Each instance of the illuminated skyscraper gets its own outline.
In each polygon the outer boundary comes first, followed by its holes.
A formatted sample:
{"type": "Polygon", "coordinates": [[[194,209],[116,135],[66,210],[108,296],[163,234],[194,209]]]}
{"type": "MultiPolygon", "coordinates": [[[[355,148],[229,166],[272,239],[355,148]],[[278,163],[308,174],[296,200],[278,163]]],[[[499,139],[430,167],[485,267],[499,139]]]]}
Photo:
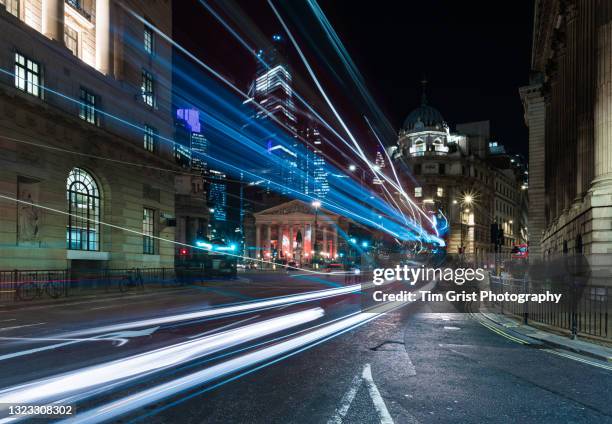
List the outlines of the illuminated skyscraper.
{"type": "Polygon", "coordinates": [[[258,108],[257,117],[261,118],[271,114],[282,123],[287,126],[291,135],[295,135],[297,123],[295,105],[293,100],[292,79],[289,66],[285,54],[285,40],[279,35],[273,35],[271,44],[257,53],[257,64],[256,77],[252,89],[253,99],[264,108],[268,114],[258,108]]]}
{"type": "MultiPolygon", "coordinates": [[[[378,149],[376,154],[375,161],[375,168],[383,172],[386,165],[382,152],[378,149]]],[[[376,185],[381,185],[384,183],[383,182],[378,175],[375,175],[372,182],[376,185]]]]}

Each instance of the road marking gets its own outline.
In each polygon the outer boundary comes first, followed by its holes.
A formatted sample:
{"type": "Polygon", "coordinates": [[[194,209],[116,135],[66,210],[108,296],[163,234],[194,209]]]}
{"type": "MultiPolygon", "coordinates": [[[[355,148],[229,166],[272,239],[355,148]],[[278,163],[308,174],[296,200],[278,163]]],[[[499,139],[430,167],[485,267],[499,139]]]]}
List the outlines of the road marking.
{"type": "Polygon", "coordinates": [[[443,328],[446,330],[459,330],[462,328],[451,326],[444,326],[443,328]]]}
{"type": "Polygon", "coordinates": [[[407,371],[408,375],[412,376],[416,376],[416,368],[412,362],[410,357],[406,351],[406,359],[407,365],[406,363],[407,369],[407,371]]]}
{"type": "Polygon", "coordinates": [[[328,420],[328,424],[341,424],[349,409],[363,381],[365,381],[371,399],[378,414],[381,424],[393,424],[394,422],[378,389],[373,379],[370,364],[366,364],[363,369],[362,373],[355,376],[351,382],[349,388],[340,401],[340,405],[336,410],[333,416],[328,420]]]}
{"type": "Polygon", "coordinates": [[[8,338],[2,337],[1,339],[17,339],[41,341],[65,341],[62,343],[55,344],[37,348],[29,349],[0,356],[0,361],[2,361],[49,350],[53,350],[58,348],[89,341],[118,341],[117,348],[127,343],[129,338],[136,337],[146,336],[150,335],[160,327],[153,327],[148,329],[117,332],[90,338],[8,338]]]}
{"type": "Polygon", "coordinates": [[[46,322],[41,322],[39,323],[29,324],[17,326],[8,327],[0,328],[0,331],[5,331],[22,328],[35,326],[42,325],[46,324],[46,322]]]}
{"type": "Polygon", "coordinates": [[[580,362],[594,366],[604,369],[612,371],[612,366],[590,360],[589,359],[573,355],[572,354],[550,349],[542,349],[549,353],[550,353],[580,362]]]}
{"type": "Polygon", "coordinates": [[[340,402],[340,406],[336,410],[333,416],[328,420],[328,424],[341,424],[343,419],[347,413],[360,387],[363,380],[360,375],[356,375],[353,379],[347,391],[342,398],[340,402]]]}
{"type": "Polygon", "coordinates": [[[381,424],[393,424],[393,420],[377,387],[374,381],[372,376],[370,364],[366,364],[363,371],[362,376],[365,381],[366,381],[370,395],[378,412],[381,424]]]}

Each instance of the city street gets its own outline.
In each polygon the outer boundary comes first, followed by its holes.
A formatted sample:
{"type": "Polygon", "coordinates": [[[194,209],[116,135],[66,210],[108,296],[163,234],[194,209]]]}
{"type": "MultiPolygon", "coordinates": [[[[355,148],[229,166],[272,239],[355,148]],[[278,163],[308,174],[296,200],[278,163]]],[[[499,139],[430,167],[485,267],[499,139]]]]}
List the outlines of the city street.
{"type": "MultiPolygon", "coordinates": [[[[95,411],[110,422],[250,422],[273,423],[343,422],[400,423],[457,422],[517,422],[612,422],[612,408],[608,388],[612,383],[612,365],[576,355],[565,357],[531,339],[523,344],[482,324],[482,315],[469,313],[475,305],[414,302],[366,323],[358,320],[329,332],[330,339],[322,335],[288,349],[281,349],[251,363],[248,356],[333,326],[359,311],[358,294],[343,294],[299,303],[285,294],[308,293],[321,298],[343,287],[315,287],[309,284],[287,290],[294,277],[279,273],[275,281],[230,281],[205,296],[218,306],[212,308],[190,288],[176,291],[176,295],[136,294],[96,307],[94,302],[75,302],[71,305],[24,306],[20,311],[1,310],[0,331],[3,339],[0,361],[2,371],[0,399],[4,404],[12,392],[38,399],[75,404],[79,414],[95,411]],[[220,366],[227,366],[177,392],[161,385],[220,366]],[[169,356],[156,356],[157,363],[134,362],[134,358],[200,341],[202,350],[172,351],[169,356]],[[63,375],[71,385],[54,384],[26,393],[20,384],[63,375]],[[289,321],[256,329],[253,325],[320,309],[324,313],[293,323],[289,321]],[[285,299],[279,306],[269,308],[260,302],[263,286],[270,295],[270,284],[279,287],[270,298],[285,299]],[[118,399],[126,409],[116,416],[99,407],[111,404],[118,399]],[[110,367],[99,374],[83,374],[87,369],[105,364],[110,367]],[[223,312],[222,305],[247,305],[247,309],[223,312]],[[205,342],[221,333],[216,347],[204,348],[205,342]],[[203,316],[198,314],[217,310],[219,315],[203,316]],[[351,330],[354,323],[364,324],[351,330]]],[[[325,277],[320,280],[333,284],[336,277],[325,277]]]]}
{"type": "Polygon", "coordinates": [[[24,423],[265,424],[612,424],[612,0],[526,0],[499,7],[499,2],[295,0],[0,0],[0,424],[24,423]]]}

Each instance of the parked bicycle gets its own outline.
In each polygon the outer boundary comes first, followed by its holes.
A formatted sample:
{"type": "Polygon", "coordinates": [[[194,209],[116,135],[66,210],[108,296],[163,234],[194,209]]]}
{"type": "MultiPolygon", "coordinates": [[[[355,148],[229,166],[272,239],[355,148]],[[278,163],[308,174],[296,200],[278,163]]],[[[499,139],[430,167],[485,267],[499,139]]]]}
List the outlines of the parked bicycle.
{"type": "Polygon", "coordinates": [[[64,285],[50,274],[46,280],[42,281],[28,281],[20,283],[17,287],[16,292],[17,296],[20,300],[29,301],[41,296],[45,293],[51,298],[55,299],[61,296],[64,292],[64,285]]]}
{"type": "Polygon", "coordinates": [[[140,269],[135,269],[127,272],[129,273],[123,277],[119,282],[119,288],[121,292],[126,292],[133,289],[139,289],[144,290],[144,283],[142,273],[140,269]]]}

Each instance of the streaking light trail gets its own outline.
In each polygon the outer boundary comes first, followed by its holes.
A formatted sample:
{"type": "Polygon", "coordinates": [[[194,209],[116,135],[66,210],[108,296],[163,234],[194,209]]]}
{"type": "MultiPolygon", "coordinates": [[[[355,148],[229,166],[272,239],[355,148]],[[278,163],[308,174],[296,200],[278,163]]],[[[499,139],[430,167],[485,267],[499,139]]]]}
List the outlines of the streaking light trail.
{"type": "Polygon", "coordinates": [[[0,390],[0,404],[18,404],[52,402],[78,393],[85,397],[87,391],[103,385],[144,376],[225,349],[286,329],[310,322],[320,318],[324,315],[320,307],[267,320],[249,325],[162,348],[145,353],[53,377],[27,383],[11,388],[0,390]]]}

